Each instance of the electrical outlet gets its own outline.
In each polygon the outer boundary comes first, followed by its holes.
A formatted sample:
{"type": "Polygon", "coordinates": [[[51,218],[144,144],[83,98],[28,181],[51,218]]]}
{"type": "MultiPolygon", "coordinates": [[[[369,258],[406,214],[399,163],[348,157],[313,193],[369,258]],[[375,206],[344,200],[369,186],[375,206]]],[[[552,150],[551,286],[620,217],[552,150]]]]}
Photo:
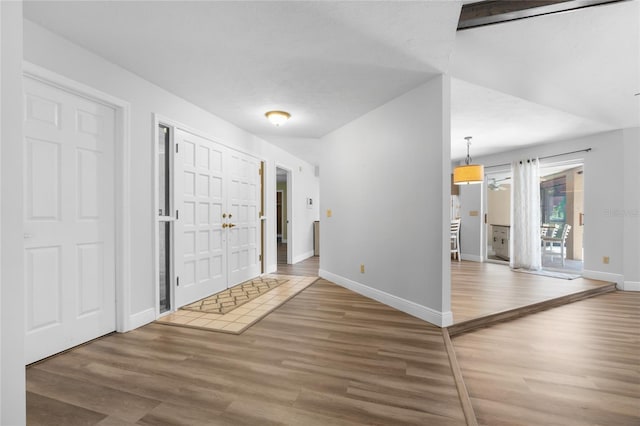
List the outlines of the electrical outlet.
{"type": "Polygon", "coordinates": [[[365,273],[365,266],[366,265],[362,264],[360,266],[360,271],[361,273],[365,273]]]}
{"type": "Polygon", "coordinates": [[[328,218],[332,217],[332,211],[331,209],[327,209],[326,214],[326,215],[328,218]]]}
{"type": "Polygon", "coordinates": [[[608,256],[603,256],[602,260],[603,264],[609,264],[610,262],[610,257],[608,256]]]}

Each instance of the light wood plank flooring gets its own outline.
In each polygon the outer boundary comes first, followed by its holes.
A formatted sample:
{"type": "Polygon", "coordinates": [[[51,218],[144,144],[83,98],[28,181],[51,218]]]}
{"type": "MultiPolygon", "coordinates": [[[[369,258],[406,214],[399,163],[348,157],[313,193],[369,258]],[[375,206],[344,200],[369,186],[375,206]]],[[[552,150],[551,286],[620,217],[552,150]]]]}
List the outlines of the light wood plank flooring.
{"type": "MultiPolygon", "coordinates": [[[[278,263],[277,268],[276,274],[285,275],[312,276],[318,276],[319,264],[319,256],[313,256],[295,264],[278,263]]],[[[286,260],[286,253],[285,258],[286,260]]]]}
{"type": "Polygon", "coordinates": [[[452,340],[468,391],[479,423],[485,425],[528,425],[605,425],[609,426],[640,425],[640,294],[631,292],[615,292],[573,303],[456,337],[452,340]]]}
{"type": "Polygon", "coordinates": [[[440,329],[321,279],[296,296],[240,336],[152,324],[125,334],[114,334],[27,368],[27,389],[28,421],[30,425],[118,424],[163,425],[177,424],[204,425],[465,425],[464,419],[440,329]]]}
{"type": "MultiPolygon", "coordinates": [[[[138,424],[241,425],[302,424],[306,425],[415,424],[466,424],[440,329],[321,279],[239,336],[153,324],[126,334],[111,335],[27,368],[28,423],[34,425],[117,425],[138,424]]],[[[516,320],[452,338],[479,423],[488,425],[585,424],[640,424],[639,331],[640,294],[614,293],[541,312],[516,320]]],[[[508,268],[467,262],[452,264],[454,311],[471,316],[525,302],[533,297],[554,297],[561,285],[581,284],[589,288],[592,283],[513,273],[508,268]],[[461,311],[456,311],[456,301],[463,302],[461,311]],[[455,290],[457,281],[468,287],[455,290]],[[524,288],[528,296],[516,293],[524,288]]],[[[285,268],[286,273],[317,274],[318,257],[285,268]]]]}
{"type": "MultiPolygon", "coordinates": [[[[460,262],[451,261],[451,301],[453,316],[455,324],[496,313],[566,296],[587,290],[596,289],[609,284],[605,282],[580,278],[569,280],[516,272],[511,271],[508,265],[464,261],[460,262]]],[[[290,265],[278,264],[277,274],[292,275],[318,276],[319,256],[314,256],[296,264],[290,265]]]]}
{"type": "Polygon", "coordinates": [[[583,291],[609,285],[605,282],[580,278],[569,280],[511,271],[507,265],[464,261],[460,262],[451,261],[451,301],[454,323],[459,323],[470,319],[482,317],[507,310],[521,307],[583,291]]]}

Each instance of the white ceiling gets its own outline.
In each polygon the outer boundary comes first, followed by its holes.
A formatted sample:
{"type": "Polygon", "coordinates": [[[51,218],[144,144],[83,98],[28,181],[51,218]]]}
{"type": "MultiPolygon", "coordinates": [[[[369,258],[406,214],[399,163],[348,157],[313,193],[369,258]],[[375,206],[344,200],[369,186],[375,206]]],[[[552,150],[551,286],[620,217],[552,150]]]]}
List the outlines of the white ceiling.
{"type": "Polygon", "coordinates": [[[601,131],[640,125],[640,97],[633,94],[640,92],[640,2],[633,0],[472,29],[458,32],[450,73],[461,81],[453,82],[452,141],[452,159],[464,157],[465,143],[462,137],[470,135],[475,137],[471,153],[485,154],[520,145],[549,142],[601,131]]]}
{"type": "Polygon", "coordinates": [[[461,1],[290,2],[150,1],[24,2],[25,17],[47,28],[236,125],[258,135],[312,163],[318,164],[320,137],[443,72],[452,74],[452,159],[464,157],[464,136],[473,136],[472,154],[487,154],[525,144],[538,143],[639,124],[640,87],[639,14],[638,0],[456,32],[461,1]],[[262,115],[269,109],[285,109],[293,115],[284,127],[275,128],[262,115]]]}
{"type": "Polygon", "coordinates": [[[312,138],[318,138],[446,70],[455,40],[455,30],[460,8],[458,2],[302,2],[242,1],[230,2],[208,1],[184,2],[175,1],[87,2],[30,2],[25,3],[25,17],[47,28],[254,134],[312,138]],[[274,109],[286,110],[293,115],[286,127],[276,128],[265,119],[264,112],[274,109]]]}
{"type": "Polygon", "coordinates": [[[472,136],[470,152],[472,157],[482,156],[502,151],[507,147],[514,149],[543,142],[548,142],[577,137],[609,130],[614,127],[565,112],[457,79],[452,79],[451,89],[452,93],[451,120],[451,151],[453,161],[466,157],[466,136],[472,136]]]}

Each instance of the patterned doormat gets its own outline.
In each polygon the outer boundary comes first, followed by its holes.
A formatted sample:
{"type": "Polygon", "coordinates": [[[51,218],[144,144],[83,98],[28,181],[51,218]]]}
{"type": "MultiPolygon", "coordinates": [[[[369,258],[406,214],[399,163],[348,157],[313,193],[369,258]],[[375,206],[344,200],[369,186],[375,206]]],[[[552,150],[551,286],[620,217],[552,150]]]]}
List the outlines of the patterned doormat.
{"type": "Polygon", "coordinates": [[[240,306],[282,284],[286,283],[288,279],[280,279],[268,277],[259,277],[250,280],[208,297],[184,306],[179,309],[206,313],[225,314],[230,312],[240,306]]]}

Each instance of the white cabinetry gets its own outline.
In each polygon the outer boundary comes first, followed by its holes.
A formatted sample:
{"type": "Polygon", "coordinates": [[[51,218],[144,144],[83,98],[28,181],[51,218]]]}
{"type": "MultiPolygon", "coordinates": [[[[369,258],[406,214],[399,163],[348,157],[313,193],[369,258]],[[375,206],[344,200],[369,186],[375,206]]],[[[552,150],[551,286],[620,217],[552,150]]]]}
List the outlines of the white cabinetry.
{"type": "Polygon", "coordinates": [[[492,225],[492,246],[496,256],[505,260],[509,260],[509,250],[510,228],[509,226],[497,225],[492,225]]]}

